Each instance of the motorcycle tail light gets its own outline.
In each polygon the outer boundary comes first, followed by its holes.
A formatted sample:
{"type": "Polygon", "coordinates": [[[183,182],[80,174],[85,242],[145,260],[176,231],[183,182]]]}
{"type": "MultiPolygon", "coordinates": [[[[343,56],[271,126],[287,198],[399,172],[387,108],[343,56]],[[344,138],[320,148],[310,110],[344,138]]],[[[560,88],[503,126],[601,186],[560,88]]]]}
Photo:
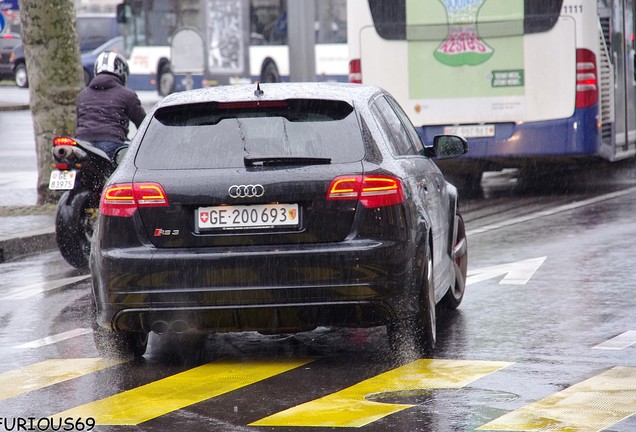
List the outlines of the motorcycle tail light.
{"type": "Polygon", "coordinates": [[[69,169],[68,164],[62,163],[55,163],[51,165],[53,169],[61,170],[64,171],[69,169]]]}
{"type": "Polygon", "coordinates": [[[72,138],[64,136],[58,136],[53,139],[53,145],[55,146],[68,145],[73,146],[77,145],[77,142],[72,138]]]}

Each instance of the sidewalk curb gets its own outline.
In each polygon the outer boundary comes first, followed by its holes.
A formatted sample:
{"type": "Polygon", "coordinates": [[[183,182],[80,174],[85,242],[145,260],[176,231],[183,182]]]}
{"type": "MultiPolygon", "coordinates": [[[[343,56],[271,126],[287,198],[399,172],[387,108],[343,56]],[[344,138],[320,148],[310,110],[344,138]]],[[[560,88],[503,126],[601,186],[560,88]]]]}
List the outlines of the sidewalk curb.
{"type": "Polygon", "coordinates": [[[57,248],[55,237],[55,229],[52,227],[25,233],[22,233],[10,238],[0,238],[0,263],[27,255],[45,252],[57,248]]]}
{"type": "Polygon", "coordinates": [[[0,112],[3,111],[15,111],[26,110],[30,109],[30,105],[28,104],[4,104],[0,103],[0,112]]]}

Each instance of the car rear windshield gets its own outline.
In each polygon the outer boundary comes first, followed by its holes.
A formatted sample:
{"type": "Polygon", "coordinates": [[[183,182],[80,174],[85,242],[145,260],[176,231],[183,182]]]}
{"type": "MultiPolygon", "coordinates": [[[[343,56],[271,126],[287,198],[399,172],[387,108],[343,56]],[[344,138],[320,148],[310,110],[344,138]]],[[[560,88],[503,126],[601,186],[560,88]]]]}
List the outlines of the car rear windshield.
{"type": "Polygon", "coordinates": [[[359,124],[352,105],[342,101],[320,100],[286,100],[276,101],[194,104],[162,108],[156,111],[143,137],[135,162],[139,168],[152,169],[187,169],[241,167],[246,166],[246,159],[263,158],[281,158],[293,162],[294,158],[319,160],[332,164],[359,161],[364,157],[365,151],[359,124]]]}

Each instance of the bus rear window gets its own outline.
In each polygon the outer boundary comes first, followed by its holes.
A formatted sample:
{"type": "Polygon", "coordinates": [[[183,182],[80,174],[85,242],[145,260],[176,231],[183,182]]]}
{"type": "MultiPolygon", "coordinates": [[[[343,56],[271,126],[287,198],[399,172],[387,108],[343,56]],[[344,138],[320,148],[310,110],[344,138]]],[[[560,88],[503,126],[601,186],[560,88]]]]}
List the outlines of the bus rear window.
{"type": "MultiPolygon", "coordinates": [[[[524,0],[524,15],[523,22],[514,23],[506,20],[502,20],[497,22],[479,23],[480,30],[492,36],[506,36],[520,33],[522,28],[523,34],[538,33],[548,31],[555,25],[560,13],[563,0],[524,0]]],[[[381,37],[388,40],[401,40],[410,39],[422,39],[421,34],[431,34],[432,39],[439,37],[439,25],[432,26],[431,30],[411,29],[407,32],[407,2],[416,0],[396,0],[389,2],[385,0],[368,0],[375,27],[381,37]]]]}

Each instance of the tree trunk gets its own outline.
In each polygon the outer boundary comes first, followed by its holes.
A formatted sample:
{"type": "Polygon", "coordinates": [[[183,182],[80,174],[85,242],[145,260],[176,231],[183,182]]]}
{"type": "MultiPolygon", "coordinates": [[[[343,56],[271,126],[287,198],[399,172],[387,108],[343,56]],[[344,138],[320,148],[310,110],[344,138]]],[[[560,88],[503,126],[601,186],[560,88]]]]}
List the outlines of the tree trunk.
{"type": "Polygon", "coordinates": [[[53,137],[59,135],[74,135],[76,126],[76,99],[84,84],[76,26],[76,20],[73,0],[19,0],[22,40],[24,47],[29,84],[30,104],[33,119],[38,167],[38,204],[53,202],[60,196],[48,190],[48,182],[51,170],[52,157],[51,150],[53,137]]]}

